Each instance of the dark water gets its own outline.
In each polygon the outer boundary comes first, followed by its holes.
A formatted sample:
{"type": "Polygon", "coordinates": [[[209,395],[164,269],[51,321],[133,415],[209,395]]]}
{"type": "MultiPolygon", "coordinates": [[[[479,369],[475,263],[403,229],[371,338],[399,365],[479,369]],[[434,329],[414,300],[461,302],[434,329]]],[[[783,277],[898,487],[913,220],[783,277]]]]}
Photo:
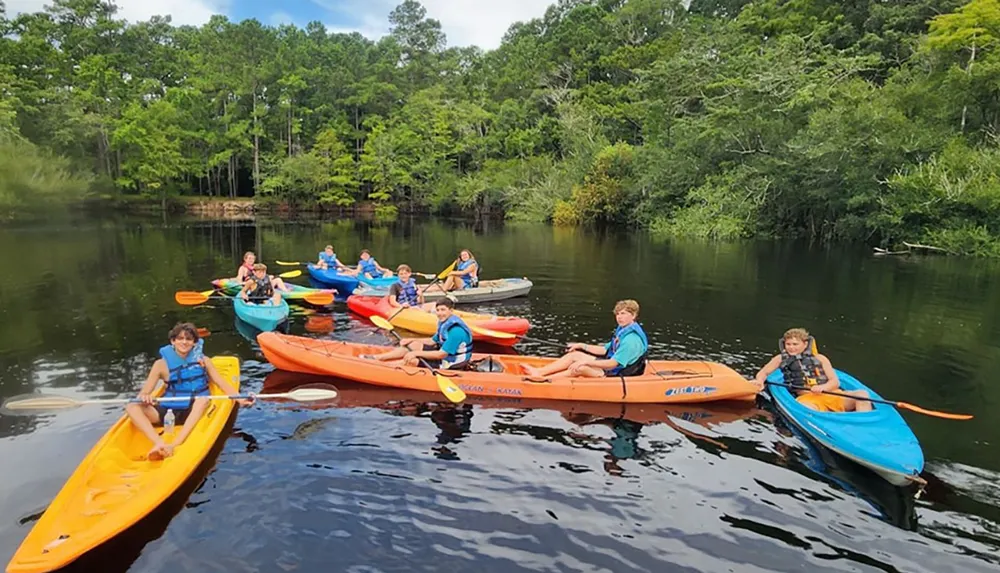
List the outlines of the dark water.
{"type": "MultiPolygon", "coordinates": [[[[682,408],[474,401],[458,409],[433,394],[415,394],[334,381],[343,394],[335,409],[264,403],[240,411],[230,434],[186,490],[108,549],[89,570],[114,571],[571,571],[988,571],[1000,569],[1000,431],[994,413],[1000,405],[1000,264],[941,258],[879,259],[862,250],[814,250],[798,245],[653,242],[649,238],[530,226],[480,228],[458,223],[402,221],[385,227],[350,221],[317,223],[149,222],[122,220],[0,230],[6,272],[0,274],[0,398],[36,390],[78,397],[130,396],[139,387],[169,327],[183,318],[213,330],[206,350],[242,358],[244,389],[291,388],[310,379],[273,370],[237,328],[228,304],[181,307],[172,302],[174,291],[207,289],[209,279],[233,274],[242,251],[253,248],[263,260],[309,260],[329,241],[344,258],[368,246],[384,265],[407,262],[422,272],[437,272],[464,246],[475,251],[487,277],[526,276],[536,282],[530,297],[480,308],[530,318],[534,336],[556,340],[603,340],[613,327],[612,305],[619,298],[636,298],[656,356],[716,360],[749,376],[774,353],[779,334],[792,325],[809,327],[832,362],[894,399],[977,416],[962,423],[903,413],[925,449],[929,486],[919,499],[824,451],[810,448],[777,419],[766,402],[737,408],[708,405],[682,408]]],[[[5,563],[84,455],[120,413],[113,408],[89,407],[45,416],[0,418],[0,559],[5,563]]],[[[291,332],[364,341],[389,340],[338,303],[331,316],[295,306],[291,332]]],[[[524,343],[521,352],[549,354],[551,349],[524,343]]]]}

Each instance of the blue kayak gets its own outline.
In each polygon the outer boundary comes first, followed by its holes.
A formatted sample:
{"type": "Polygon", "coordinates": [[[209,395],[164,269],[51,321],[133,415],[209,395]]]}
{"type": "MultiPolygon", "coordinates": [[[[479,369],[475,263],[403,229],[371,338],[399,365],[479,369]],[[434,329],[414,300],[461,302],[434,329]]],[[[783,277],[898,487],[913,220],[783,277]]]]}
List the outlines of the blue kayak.
{"type": "Polygon", "coordinates": [[[320,269],[310,264],[306,267],[312,279],[318,283],[324,285],[331,286],[338,291],[338,296],[345,297],[351,295],[358,286],[360,282],[358,278],[339,272],[334,269],[320,269]]]}
{"type": "MultiPolygon", "coordinates": [[[[886,404],[874,404],[871,412],[822,412],[811,409],[799,403],[786,387],[767,385],[767,389],[775,404],[784,416],[814,440],[833,451],[877,473],[893,485],[900,486],[923,482],[919,475],[923,468],[924,458],[920,444],[910,428],[895,408],[886,404]]],[[[866,390],[872,398],[882,399],[882,397],[849,374],[835,369],[840,382],[841,391],[866,390]]],[[[776,370],[766,379],[771,382],[782,383],[784,379],[780,370],[776,370]]]]}
{"type": "Polygon", "coordinates": [[[262,304],[247,302],[239,297],[233,297],[234,303],[234,309],[237,316],[245,322],[265,332],[274,330],[280,324],[288,318],[290,309],[286,300],[282,299],[279,305],[273,305],[269,301],[262,304]]]}

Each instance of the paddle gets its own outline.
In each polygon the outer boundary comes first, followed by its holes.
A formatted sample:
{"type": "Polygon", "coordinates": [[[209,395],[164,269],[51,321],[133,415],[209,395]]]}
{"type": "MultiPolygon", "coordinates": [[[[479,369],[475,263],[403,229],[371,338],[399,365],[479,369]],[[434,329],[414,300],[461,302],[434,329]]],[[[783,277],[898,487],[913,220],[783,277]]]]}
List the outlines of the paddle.
{"type": "MultiPolygon", "coordinates": [[[[229,299],[234,298],[229,296],[212,296],[204,292],[188,291],[179,291],[175,293],[175,300],[178,304],[191,306],[202,304],[208,300],[213,298],[220,299],[229,299]]],[[[334,299],[333,294],[327,292],[307,293],[303,299],[312,304],[321,306],[333,303],[334,299]]],[[[253,300],[265,300],[271,297],[249,297],[253,300]]],[[[279,293],[283,291],[277,290],[279,293]]],[[[207,291],[210,293],[215,291],[207,291]]]]}
{"type": "MultiPolygon", "coordinates": [[[[276,264],[283,266],[304,266],[309,265],[314,263],[311,262],[300,262],[284,261],[276,260],[276,264]]],[[[435,275],[428,273],[423,273],[416,272],[412,273],[425,278],[433,278],[435,275]]],[[[292,272],[296,272],[300,275],[302,271],[289,271],[292,272]]],[[[286,278],[283,273],[280,277],[286,278]]],[[[293,277],[286,277],[291,278],[293,277]]]]}
{"type": "MultiPolygon", "coordinates": [[[[466,399],[466,394],[456,385],[434,368],[422,358],[418,358],[420,362],[434,373],[440,390],[449,400],[455,403],[460,403],[466,399]]],[[[373,316],[369,318],[374,324],[380,328],[388,331],[395,336],[398,341],[402,338],[394,331],[394,326],[385,319],[379,316],[373,316]]]]}
{"type": "MultiPolygon", "coordinates": [[[[8,412],[13,413],[30,410],[63,410],[74,409],[82,406],[98,404],[105,405],[135,403],[141,403],[140,398],[101,399],[79,400],[64,396],[35,393],[12,397],[5,401],[1,409],[8,412]]],[[[288,399],[299,402],[312,402],[336,399],[339,394],[334,386],[322,384],[316,384],[309,388],[301,388],[284,393],[272,394],[241,394],[233,396],[221,395],[211,395],[203,397],[211,399],[288,399]]],[[[171,398],[155,397],[155,401],[177,402],[187,398],[169,397],[171,398]]]]}
{"type": "MultiPolygon", "coordinates": [[[[436,284],[442,279],[446,278],[455,268],[460,260],[456,258],[451,264],[435,276],[431,283],[430,283],[423,289],[425,293],[434,285],[436,284]]],[[[447,293],[442,286],[438,288],[446,293],[447,293]]]]}
{"type": "MultiPolygon", "coordinates": [[[[961,420],[968,420],[973,418],[973,415],[961,414],[954,414],[925,409],[915,405],[904,402],[900,402],[870,398],[863,398],[839,392],[827,391],[822,391],[822,393],[849,398],[890,405],[903,409],[927,415],[946,419],[961,420]]],[[[808,390],[807,387],[767,381],[765,381],[765,384],[799,390],[808,390]]]]}

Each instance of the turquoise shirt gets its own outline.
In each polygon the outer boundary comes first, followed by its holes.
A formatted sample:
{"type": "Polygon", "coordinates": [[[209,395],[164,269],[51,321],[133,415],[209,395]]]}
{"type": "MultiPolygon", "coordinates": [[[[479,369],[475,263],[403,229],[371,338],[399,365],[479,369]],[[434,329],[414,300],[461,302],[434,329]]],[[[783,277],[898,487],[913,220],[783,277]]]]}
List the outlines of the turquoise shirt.
{"type": "MultiPolygon", "coordinates": [[[[620,366],[625,367],[638,361],[645,352],[645,348],[641,338],[638,334],[633,332],[626,334],[620,343],[618,350],[611,358],[615,360],[620,366]]],[[[612,344],[609,341],[604,347],[606,353],[610,352],[612,344]]]]}

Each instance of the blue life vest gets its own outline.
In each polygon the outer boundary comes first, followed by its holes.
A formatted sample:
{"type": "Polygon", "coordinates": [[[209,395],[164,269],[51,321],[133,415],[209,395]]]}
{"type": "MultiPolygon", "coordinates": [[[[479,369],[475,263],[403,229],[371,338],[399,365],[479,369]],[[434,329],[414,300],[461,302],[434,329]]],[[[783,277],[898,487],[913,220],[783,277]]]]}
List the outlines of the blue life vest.
{"type": "Polygon", "coordinates": [[[618,376],[633,376],[642,375],[645,369],[648,351],[648,338],[644,331],[637,321],[624,328],[620,326],[617,327],[611,341],[611,347],[608,353],[609,357],[614,355],[625,336],[631,333],[637,334],[640,338],[642,342],[644,350],[640,358],[633,363],[622,366],[620,365],[609,371],[609,375],[618,376]]]}
{"type": "MultiPolygon", "coordinates": [[[[443,347],[447,339],[448,331],[453,327],[457,326],[466,332],[471,342],[472,338],[472,332],[462,319],[453,314],[447,320],[438,323],[437,336],[440,346],[443,347]]],[[[442,368],[450,368],[456,365],[467,363],[471,360],[472,354],[472,345],[464,343],[460,345],[455,354],[451,354],[445,357],[441,362],[442,368]]]]}
{"type": "Polygon", "coordinates": [[[412,306],[415,306],[419,304],[419,295],[415,280],[411,277],[407,282],[397,281],[400,290],[396,297],[397,302],[401,303],[408,303],[412,306]]]}
{"type": "Polygon", "coordinates": [[[336,267],[338,261],[335,253],[332,255],[327,255],[324,250],[319,253],[319,260],[325,262],[328,266],[332,267],[336,267]]]}
{"type": "Polygon", "coordinates": [[[475,272],[476,273],[472,274],[460,275],[467,289],[478,286],[478,276],[481,269],[479,267],[477,261],[473,258],[471,258],[467,261],[460,261],[457,266],[457,270],[462,271],[474,264],[478,265],[475,272]]]}
{"type": "Polygon", "coordinates": [[[164,397],[171,397],[175,396],[186,397],[205,395],[209,395],[208,377],[206,371],[198,360],[204,356],[202,352],[204,340],[199,340],[189,353],[186,359],[179,356],[170,344],[161,347],[159,353],[166,362],[169,370],[169,376],[164,397]]]}
{"type": "Polygon", "coordinates": [[[364,274],[368,274],[373,277],[379,276],[375,259],[370,257],[368,260],[359,259],[359,264],[361,268],[361,272],[364,274]]]}

